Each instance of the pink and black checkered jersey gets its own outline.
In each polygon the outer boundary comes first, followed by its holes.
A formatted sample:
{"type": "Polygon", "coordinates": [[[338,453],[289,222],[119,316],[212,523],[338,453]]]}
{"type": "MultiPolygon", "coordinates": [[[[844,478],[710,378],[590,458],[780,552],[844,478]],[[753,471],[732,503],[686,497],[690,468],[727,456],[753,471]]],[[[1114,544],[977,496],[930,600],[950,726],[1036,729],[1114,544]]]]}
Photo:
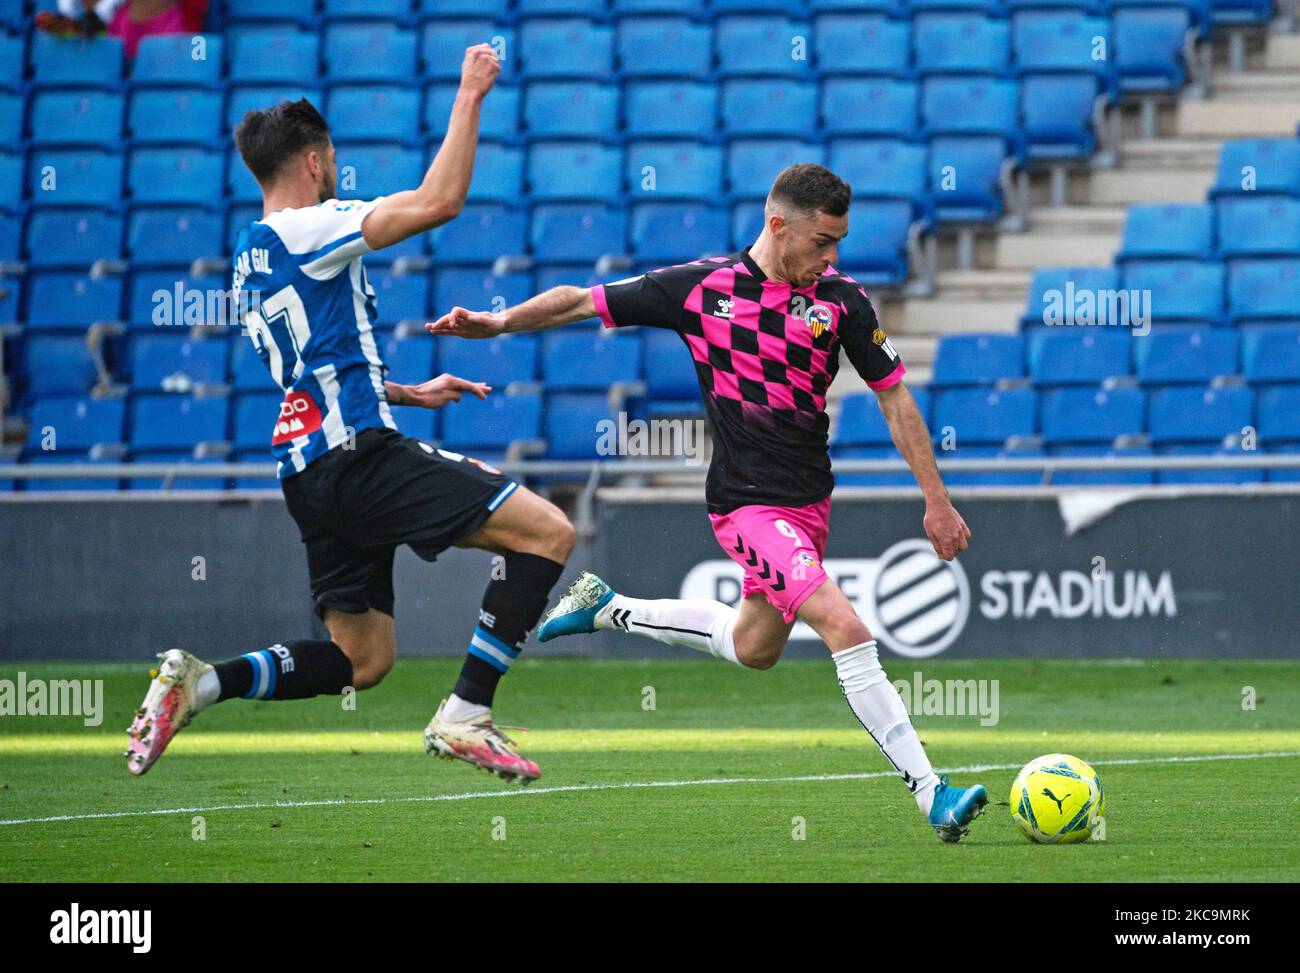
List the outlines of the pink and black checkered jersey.
{"type": "Polygon", "coordinates": [[[801,288],[768,279],[746,251],[656,270],[637,277],[593,288],[594,304],[605,327],[644,325],[678,331],[692,356],[712,428],[714,451],[705,490],[710,513],[726,513],[746,505],[803,506],[821,501],[834,487],[827,444],[826,393],[838,370],[841,344],[856,370],[874,391],[892,387],[906,371],[879,324],[867,293],[855,280],[830,267],[810,286],[801,288]]]}

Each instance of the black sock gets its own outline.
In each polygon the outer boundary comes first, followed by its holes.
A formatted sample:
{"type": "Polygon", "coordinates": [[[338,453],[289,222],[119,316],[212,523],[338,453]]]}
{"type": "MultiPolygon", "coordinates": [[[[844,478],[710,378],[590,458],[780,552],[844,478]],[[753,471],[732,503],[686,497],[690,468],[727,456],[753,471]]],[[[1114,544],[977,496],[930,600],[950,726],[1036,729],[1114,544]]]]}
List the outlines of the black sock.
{"type": "Polygon", "coordinates": [[[351,662],[338,645],[327,640],[301,640],[284,645],[279,644],[216,664],[215,669],[221,688],[219,701],[238,696],[246,698],[285,700],[310,698],[319,695],[339,695],[344,688],[352,684],[353,675],[351,662]]]}
{"type": "Polygon", "coordinates": [[[548,558],[526,553],[510,552],[504,557],[504,577],[489,582],[464,664],[454,690],[455,695],[467,702],[491,707],[497,684],[519,653],[528,632],[537,622],[546,606],[550,591],[562,572],[563,565],[548,558]]]}

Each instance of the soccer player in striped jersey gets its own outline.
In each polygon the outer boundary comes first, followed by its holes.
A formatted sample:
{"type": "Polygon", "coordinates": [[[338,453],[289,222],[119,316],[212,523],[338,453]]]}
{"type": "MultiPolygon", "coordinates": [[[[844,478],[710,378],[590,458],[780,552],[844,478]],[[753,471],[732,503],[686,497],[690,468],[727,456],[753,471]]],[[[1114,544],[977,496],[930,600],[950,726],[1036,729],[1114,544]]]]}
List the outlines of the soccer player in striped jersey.
{"type": "Polygon", "coordinates": [[[451,760],[460,759],[508,779],[533,780],[541,773],[492,722],[494,691],[539,617],[574,543],[575,531],[560,510],[488,464],[400,435],[391,406],[439,408],[468,394],[485,399],[490,387],[445,374],[413,386],[388,382],[375,340],[376,299],[361,261],[364,255],[441,225],[458,215],[470,186],[481,104],[500,72],[497,57],[488,44],[468,48],[446,138],[418,188],[367,200],[337,200],[335,152],[325,121],[306,99],[247,113],[234,136],[242,157],[263,190],[264,215],[241,230],[234,255],[233,282],[237,295],[257,294],[241,315],[259,355],[285,394],[276,414],[265,417],[285,501],[306,547],[312,597],[330,638],[286,641],[211,666],[178,648],[161,654],[161,664],[129,731],[128,769],[136,775],[147,772],[179,729],[206,706],[235,697],[282,700],[365,689],[381,682],[395,658],[393,557],[403,543],[428,562],[451,546],[487,549],[501,556],[474,624],[466,623],[457,637],[468,637],[468,651],[458,681],[424,731],[425,750],[451,760]]]}
{"type": "Polygon", "coordinates": [[[830,647],[844,695],[853,712],[906,783],[928,821],[944,841],[958,841],[988,801],[983,786],[955,787],[935,774],[899,695],[880,666],[876,642],[848,599],[822,569],[833,485],[827,446],[826,392],[837,371],[840,348],[878,399],[895,441],[927,498],[924,527],[939,557],[949,560],[968,545],[969,529],[951,503],[936,467],[924,421],[902,379],[904,368],[861,285],[832,266],[848,227],[851,187],[819,165],[799,164],[778,175],[766,200],[764,229],[752,247],[731,256],[706,258],[590,289],[560,286],[496,314],[455,308],[427,328],[434,333],[476,338],[550,328],[597,315],[607,327],[639,325],[676,330],[692,356],[712,427],[714,451],[705,489],[710,518],[719,545],[745,570],[740,610],[712,600],[638,599],[616,593],[600,579],[585,571],[545,619],[538,640],[608,628],[687,646],[745,666],[764,670],[777,663],[797,618],[806,622],[830,647]]]}

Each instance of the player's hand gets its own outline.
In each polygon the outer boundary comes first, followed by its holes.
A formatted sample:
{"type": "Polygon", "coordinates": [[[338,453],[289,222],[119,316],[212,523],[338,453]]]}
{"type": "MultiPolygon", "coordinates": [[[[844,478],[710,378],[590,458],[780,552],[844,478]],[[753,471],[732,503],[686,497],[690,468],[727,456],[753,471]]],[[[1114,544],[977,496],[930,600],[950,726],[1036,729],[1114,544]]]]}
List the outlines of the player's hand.
{"type": "Polygon", "coordinates": [[[422,384],[406,387],[406,395],[409,401],[405,403],[431,409],[437,409],[449,402],[459,402],[463,394],[471,394],[482,400],[486,398],[492,387],[484,383],[470,381],[445,373],[422,384]]]}
{"type": "Polygon", "coordinates": [[[963,519],[949,501],[945,501],[928,504],[923,520],[923,525],[936,553],[942,560],[951,561],[959,551],[967,549],[971,532],[963,519]]]}
{"type": "Polygon", "coordinates": [[[467,48],[462,67],[461,82],[461,90],[484,96],[491,89],[500,71],[500,63],[495,51],[491,45],[484,43],[467,48]]]}
{"type": "Polygon", "coordinates": [[[475,312],[456,305],[451,311],[434,322],[426,324],[426,331],[432,334],[443,334],[469,338],[491,338],[504,333],[505,327],[504,315],[496,312],[475,312]]]}

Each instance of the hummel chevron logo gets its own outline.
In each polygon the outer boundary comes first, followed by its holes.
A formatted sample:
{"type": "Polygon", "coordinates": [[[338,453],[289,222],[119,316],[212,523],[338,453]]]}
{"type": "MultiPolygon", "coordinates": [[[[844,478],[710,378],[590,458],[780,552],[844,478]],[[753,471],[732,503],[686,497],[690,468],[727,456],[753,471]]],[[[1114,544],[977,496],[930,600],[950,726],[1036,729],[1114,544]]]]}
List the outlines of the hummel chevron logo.
{"type": "Polygon", "coordinates": [[[625,631],[630,631],[628,621],[630,614],[630,609],[622,609],[620,610],[615,610],[611,612],[611,623],[616,628],[620,628],[625,631]]]}
{"type": "MultiPolygon", "coordinates": [[[[745,563],[750,567],[757,567],[760,559],[756,549],[745,544],[742,538],[737,535],[737,544],[732,550],[736,553],[746,554],[745,563]]],[[[761,570],[757,573],[757,577],[762,580],[771,580],[773,571],[768,561],[764,557],[761,570]]],[[[774,592],[782,591],[786,588],[784,576],[778,568],[775,572],[775,580],[771,587],[774,592]]]]}

